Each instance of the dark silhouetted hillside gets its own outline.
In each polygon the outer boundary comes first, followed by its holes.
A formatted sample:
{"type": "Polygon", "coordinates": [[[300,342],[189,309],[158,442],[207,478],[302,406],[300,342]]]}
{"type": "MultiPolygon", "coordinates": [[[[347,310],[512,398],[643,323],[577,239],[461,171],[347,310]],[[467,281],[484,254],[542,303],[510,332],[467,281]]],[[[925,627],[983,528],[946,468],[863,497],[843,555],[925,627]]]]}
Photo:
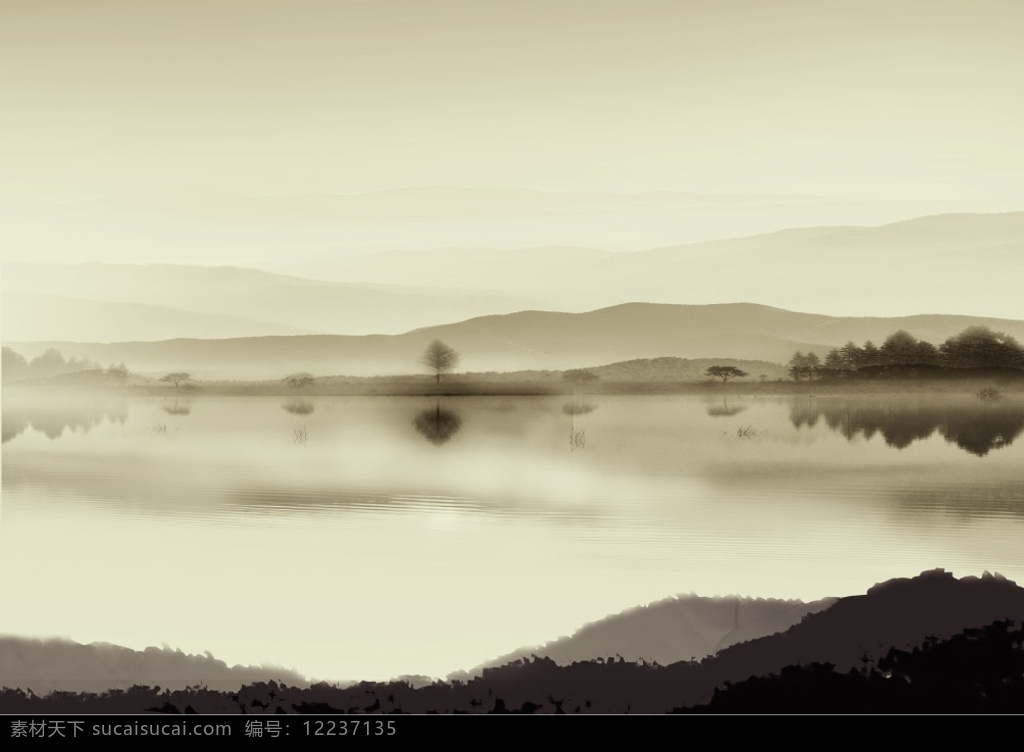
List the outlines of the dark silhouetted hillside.
{"type": "MultiPolygon", "coordinates": [[[[588,660],[561,667],[552,659],[523,660],[484,670],[479,678],[417,686],[405,681],[359,684],[343,688],[322,684],[302,689],[272,683],[247,686],[236,692],[219,692],[206,688],[166,691],[143,687],[94,695],[58,693],[42,698],[11,690],[0,693],[0,709],[7,713],[136,712],[260,713],[438,713],[665,713],[712,703],[716,691],[755,677],[781,676],[803,692],[839,685],[837,692],[857,692],[856,681],[831,675],[877,670],[886,676],[936,676],[946,655],[961,686],[974,686],[974,699],[964,697],[964,713],[988,708],[981,690],[1019,657],[1022,643],[1007,631],[1005,639],[999,627],[984,628],[1002,621],[1024,621],[1024,590],[998,575],[957,579],[940,569],[909,579],[892,580],[872,588],[864,595],[842,598],[824,611],[811,614],[785,632],[737,644],[699,662],[678,662],[665,667],[617,660],[588,660]],[[971,629],[982,630],[982,641],[967,633],[975,648],[956,641],[934,660],[914,658],[913,648],[943,643],[971,629]],[[963,661],[964,650],[974,650],[974,658],[963,661]]],[[[909,684],[910,702],[927,704],[933,693],[926,680],[909,684]]],[[[806,700],[807,713],[822,707],[813,696],[806,700]]],[[[1006,690],[1007,702],[1012,702],[1018,687],[1011,683],[1006,690]]],[[[788,711],[801,712],[803,708],[789,704],[788,711]]]]}
{"type": "Polygon", "coordinates": [[[704,713],[924,713],[928,714],[985,713],[1022,714],[1024,708],[1024,624],[1004,619],[982,628],[969,629],[945,640],[930,640],[912,650],[891,650],[870,670],[839,672],[830,664],[792,665],[768,677],[754,677],[718,690],[710,703],[692,708],[687,712],[704,713]]]}
{"type": "Polygon", "coordinates": [[[784,631],[808,615],[828,608],[836,599],[827,599],[806,603],[799,601],[729,597],[713,599],[684,594],[616,614],[584,626],[570,636],[534,648],[524,648],[464,674],[453,674],[451,678],[468,678],[479,673],[485,668],[492,668],[522,659],[547,658],[562,666],[582,661],[621,658],[633,663],[645,662],[666,665],[680,661],[701,660],[731,645],[784,631]]]}
{"type": "MultiPolygon", "coordinates": [[[[296,672],[278,667],[230,666],[208,654],[204,656],[186,654],[179,650],[151,647],[141,651],[108,644],[96,643],[85,645],[62,639],[33,639],[17,637],[0,637],[0,687],[30,689],[38,695],[54,692],[101,692],[107,690],[126,690],[137,685],[159,686],[167,690],[182,690],[190,686],[204,685],[212,690],[235,690],[246,684],[274,679],[298,686],[307,685],[305,678],[296,672]]],[[[0,701],[0,713],[6,707],[0,701]]]]}

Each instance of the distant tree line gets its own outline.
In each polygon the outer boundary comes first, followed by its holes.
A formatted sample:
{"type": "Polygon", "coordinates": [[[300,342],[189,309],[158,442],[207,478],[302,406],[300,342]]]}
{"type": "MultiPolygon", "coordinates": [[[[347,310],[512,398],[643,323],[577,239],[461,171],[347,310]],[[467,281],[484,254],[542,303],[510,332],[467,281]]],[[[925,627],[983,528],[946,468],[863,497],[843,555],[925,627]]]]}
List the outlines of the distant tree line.
{"type": "Polygon", "coordinates": [[[794,381],[842,377],[863,369],[898,366],[935,366],[947,368],[974,368],[997,367],[1024,369],[1024,347],[1011,336],[980,326],[971,326],[937,346],[917,338],[902,329],[890,335],[879,347],[869,340],[859,347],[852,341],[830,351],[823,362],[815,353],[804,354],[798,351],[789,362],[789,372],[794,381]]]}
{"type": "Polygon", "coordinates": [[[102,368],[99,364],[87,359],[79,360],[73,357],[69,360],[65,360],[64,356],[58,351],[51,348],[31,361],[27,361],[22,355],[7,347],[2,347],[2,365],[4,380],[10,380],[32,378],[46,378],[67,373],[102,368]]]}
{"type": "Polygon", "coordinates": [[[3,347],[0,365],[3,380],[8,382],[22,380],[46,379],[69,374],[85,372],[95,372],[111,383],[120,385],[125,384],[130,374],[124,363],[112,364],[105,369],[100,363],[88,358],[77,358],[73,356],[67,360],[58,350],[51,348],[30,361],[20,354],[8,347],[3,347]]]}

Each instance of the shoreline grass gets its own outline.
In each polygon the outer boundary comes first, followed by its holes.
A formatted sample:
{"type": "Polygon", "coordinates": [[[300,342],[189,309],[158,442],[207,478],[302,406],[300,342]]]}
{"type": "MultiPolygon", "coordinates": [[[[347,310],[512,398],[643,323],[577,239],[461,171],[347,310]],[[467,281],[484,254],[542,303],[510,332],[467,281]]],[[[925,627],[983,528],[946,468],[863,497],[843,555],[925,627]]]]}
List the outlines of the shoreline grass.
{"type": "MultiPolygon", "coordinates": [[[[7,382],[3,386],[4,392],[17,393],[68,391],[182,399],[195,396],[268,396],[288,398],[291,405],[301,405],[305,399],[322,396],[377,396],[386,397],[425,396],[436,397],[481,396],[584,396],[562,377],[562,371],[547,372],[451,374],[437,384],[434,379],[420,375],[377,376],[373,377],[323,376],[297,386],[278,380],[195,380],[177,387],[145,376],[123,385],[56,378],[44,381],[7,382]]],[[[602,379],[589,383],[584,393],[588,396],[619,395],[817,396],[832,395],[950,394],[971,396],[997,394],[1006,397],[1024,394],[1024,370],[1006,369],[944,369],[927,373],[899,372],[807,381],[739,379],[725,383],[717,379],[677,380],[666,378],[628,379],[602,379]]]]}

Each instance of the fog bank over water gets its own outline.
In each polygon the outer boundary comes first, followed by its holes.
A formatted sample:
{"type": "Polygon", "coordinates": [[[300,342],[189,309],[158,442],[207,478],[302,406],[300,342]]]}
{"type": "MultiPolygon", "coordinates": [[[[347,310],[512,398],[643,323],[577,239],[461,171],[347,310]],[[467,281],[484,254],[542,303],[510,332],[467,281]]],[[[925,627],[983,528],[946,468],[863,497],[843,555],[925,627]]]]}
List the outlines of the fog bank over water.
{"type": "Polygon", "coordinates": [[[138,649],[164,643],[198,655],[208,651],[231,665],[281,665],[311,676],[335,679],[388,678],[403,674],[445,675],[572,633],[585,623],[677,593],[813,600],[862,592],[876,582],[938,566],[963,575],[989,570],[1024,580],[1019,397],[986,406],[973,398],[893,399],[883,416],[834,397],[813,409],[806,398],[730,398],[728,404],[745,410],[720,415],[721,400],[693,396],[635,397],[593,395],[587,398],[311,398],[296,412],[284,398],[132,398],[114,405],[69,405],[64,431],[57,406],[17,405],[5,398],[0,566],[0,587],[22,607],[4,617],[9,635],[63,635],[79,642],[103,641],[138,649]],[[300,602],[302,639],[274,613],[300,602]]]}

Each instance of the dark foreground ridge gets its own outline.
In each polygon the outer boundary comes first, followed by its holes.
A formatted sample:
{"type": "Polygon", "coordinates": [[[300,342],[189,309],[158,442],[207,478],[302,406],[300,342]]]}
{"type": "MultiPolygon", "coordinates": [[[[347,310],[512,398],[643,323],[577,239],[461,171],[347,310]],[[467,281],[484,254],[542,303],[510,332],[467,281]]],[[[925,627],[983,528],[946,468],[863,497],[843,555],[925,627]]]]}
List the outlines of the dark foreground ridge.
{"type": "Polygon", "coordinates": [[[64,639],[36,639],[0,636],[0,687],[18,687],[31,690],[38,695],[46,695],[60,690],[86,693],[129,689],[140,684],[158,685],[166,690],[180,690],[199,684],[215,690],[233,690],[244,684],[251,684],[272,679],[294,686],[308,686],[309,682],[300,673],[275,666],[230,666],[210,655],[192,655],[168,648],[150,647],[144,650],[133,650],[125,647],[101,643],[80,644],[64,639]]]}
{"type": "Polygon", "coordinates": [[[767,677],[754,677],[719,689],[709,704],[678,711],[685,713],[789,713],[798,710],[804,713],[1024,713],[1024,624],[1005,619],[979,629],[969,629],[947,640],[926,640],[924,644],[909,651],[892,649],[871,668],[841,673],[830,662],[788,666],[767,677]]]}
{"type": "Polygon", "coordinates": [[[13,688],[0,691],[0,712],[49,714],[116,713],[331,713],[594,713],[751,712],[790,713],[915,712],[956,713],[1024,712],[1024,589],[996,574],[957,579],[940,569],[909,579],[890,580],[859,596],[842,598],[826,610],[811,614],[784,632],[733,645],[704,660],[676,662],[667,666],[600,659],[560,666],[549,658],[513,661],[467,681],[438,682],[418,688],[405,681],[359,684],[343,688],[322,684],[300,689],[273,682],[250,684],[235,692],[196,687],[172,691],[143,686],[97,693],[54,692],[44,697],[13,688]]]}

